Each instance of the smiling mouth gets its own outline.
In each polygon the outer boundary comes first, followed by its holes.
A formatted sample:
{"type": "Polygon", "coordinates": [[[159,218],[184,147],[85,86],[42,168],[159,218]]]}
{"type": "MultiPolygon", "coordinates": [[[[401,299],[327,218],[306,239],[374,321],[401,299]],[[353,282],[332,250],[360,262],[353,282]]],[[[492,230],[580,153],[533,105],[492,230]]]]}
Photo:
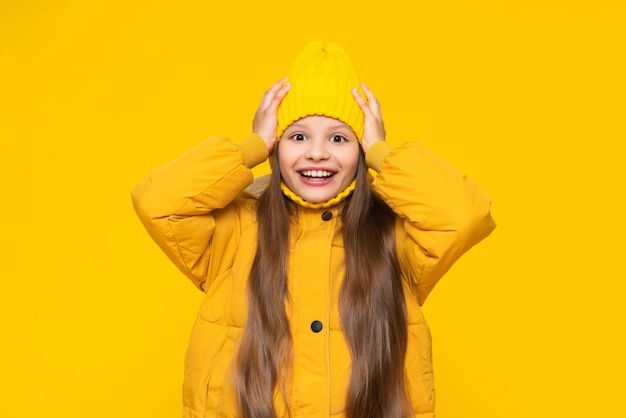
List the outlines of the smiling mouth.
{"type": "Polygon", "coordinates": [[[323,180],[328,179],[334,175],[335,173],[329,171],[323,170],[305,170],[298,173],[305,178],[311,180],[317,180],[315,179],[323,180]]]}

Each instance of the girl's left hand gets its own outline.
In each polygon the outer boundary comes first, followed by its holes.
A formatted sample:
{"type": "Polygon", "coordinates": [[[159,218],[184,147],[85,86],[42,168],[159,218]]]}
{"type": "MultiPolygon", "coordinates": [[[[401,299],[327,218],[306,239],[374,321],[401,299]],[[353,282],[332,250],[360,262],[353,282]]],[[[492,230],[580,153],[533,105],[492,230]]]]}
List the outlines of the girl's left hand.
{"type": "Polygon", "coordinates": [[[367,87],[364,83],[361,83],[361,87],[365,94],[367,101],[361,97],[356,88],[351,89],[353,96],[364,114],[364,128],[363,137],[361,143],[364,152],[366,153],[373,144],[380,141],[384,141],[386,137],[386,132],[384,126],[380,104],[372,92],[367,87]]]}

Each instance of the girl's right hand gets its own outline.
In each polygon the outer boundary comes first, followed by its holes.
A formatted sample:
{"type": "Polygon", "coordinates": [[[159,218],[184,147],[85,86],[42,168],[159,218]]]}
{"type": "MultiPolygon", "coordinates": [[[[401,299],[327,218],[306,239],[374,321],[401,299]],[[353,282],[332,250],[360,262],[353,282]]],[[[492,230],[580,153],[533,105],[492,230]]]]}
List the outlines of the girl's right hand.
{"type": "Polygon", "coordinates": [[[364,83],[361,83],[361,87],[367,99],[367,101],[363,99],[354,87],[352,91],[354,97],[362,111],[364,116],[364,130],[361,144],[364,152],[367,152],[374,143],[380,141],[385,141],[386,133],[380,104],[375,96],[364,83]]]}
{"type": "Polygon", "coordinates": [[[291,84],[287,82],[287,78],[283,78],[266,91],[255,114],[253,122],[253,132],[257,134],[262,138],[266,145],[269,153],[271,153],[277,140],[277,118],[278,108],[283,99],[291,88],[291,84]]]}

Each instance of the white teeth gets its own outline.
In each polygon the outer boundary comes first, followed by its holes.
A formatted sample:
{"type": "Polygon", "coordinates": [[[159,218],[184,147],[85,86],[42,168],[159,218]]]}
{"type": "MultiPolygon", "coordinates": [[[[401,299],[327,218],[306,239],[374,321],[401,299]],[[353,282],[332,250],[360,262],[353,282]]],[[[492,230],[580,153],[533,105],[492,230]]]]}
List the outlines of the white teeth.
{"type": "Polygon", "coordinates": [[[323,170],[305,170],[307,171],[302,171],[301,174],[307,177],[314,177],[318,178],[329,177],[333,175],[333,173],[323,170]]]}

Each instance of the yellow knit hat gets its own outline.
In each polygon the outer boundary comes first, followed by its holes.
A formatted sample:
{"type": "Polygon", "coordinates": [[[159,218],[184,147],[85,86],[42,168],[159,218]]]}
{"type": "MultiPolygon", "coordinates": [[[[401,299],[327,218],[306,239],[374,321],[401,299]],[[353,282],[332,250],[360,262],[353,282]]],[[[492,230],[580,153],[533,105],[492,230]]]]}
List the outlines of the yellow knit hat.
{"type": "Polygon", "coordinates": [[[281,137],[285,129],[294,122],[304,117],[314,115],[328,116],[339,120],[352,128],[360,142],[363,135],[363,116],[362,112],[352,95],[352,88],[356,87],[363,97],[359,82],[347,55],[340,46],[331,42],[315,41],[309,43],[301,52],[294,63],[288,77],[292,87],[282,102],[278,110],[278,124],[277,139],[281,137]]]}

